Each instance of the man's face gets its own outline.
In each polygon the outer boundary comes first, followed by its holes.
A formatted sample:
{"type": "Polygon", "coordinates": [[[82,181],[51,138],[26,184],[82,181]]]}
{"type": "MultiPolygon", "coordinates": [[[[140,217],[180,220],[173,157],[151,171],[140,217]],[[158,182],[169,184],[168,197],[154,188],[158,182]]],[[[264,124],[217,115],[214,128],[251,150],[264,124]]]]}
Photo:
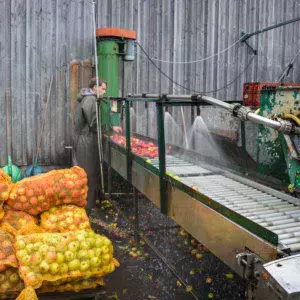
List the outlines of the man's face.
{"type": "MultiPolygon", "coordinates": [[[[103,84],[99,86],[98,89],[99,94],[99,98],[102,98],[106,92],[106,83],[101,83],[103,84]]],[[[94,92],[97,96],[97,87],[95,84],[93,91],[94,89],[94,92]]]]}

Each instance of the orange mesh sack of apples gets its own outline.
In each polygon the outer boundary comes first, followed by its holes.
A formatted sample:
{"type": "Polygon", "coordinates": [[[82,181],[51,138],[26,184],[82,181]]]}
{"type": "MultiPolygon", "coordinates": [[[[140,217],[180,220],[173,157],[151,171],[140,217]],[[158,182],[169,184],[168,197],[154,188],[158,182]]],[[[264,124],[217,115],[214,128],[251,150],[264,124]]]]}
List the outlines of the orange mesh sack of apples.
{"type": "Polygon", "coordinates": [[[0,273],[0,299],[11,299],[16,297],[24,288],[24,283],[22,279],[20,277],[17,268],[9,268],[0,273]]]}
{"type": "Polygon", "coordinates": [[[64,279],[83,279],[95,276],[101,277],[114,271],[115,267],[118,263],[113,257],[113,247],[111,241],[106,237],[96,234],[92,231],[79,230],[79,231],[63,233],[40,233],[28,235],[17,236],[15,244],[16,254],[19,264],[20,277],[24,280],[26,286],[31,286],[35,289],[40,288],[43,283],[52,282],[64,279]]]}
{"type": "Polygon", "coordinates": [[[41,221],[40,226],[47,232],[61,232],[61,233],[70,231],[81,230],[90,230],[90,225],[88,217],[84,208],[78,207],[74,205],[62,205],[57,207],[52,207],[49,211],[41,213],[41,221]]]}
{"type": "Polygon", "coordinates": [[[34,216],[35,216],[42,212],[49,210],[51,207],[63,204],[75,204],[78,206],[84,207],[86,203],[88,187],[87,186],[87,173],[81,168],[76,166],[70,169],[56,170],[47,173],[24,179],[15,184],[10,194],[7,204],[16,210],[24,211],[34,216]]]}
{"type": "Polygon", "coordinates": [[[33,233],[42,232],[43,232],[43,229],[39,226],[38,225],[38,219],[24,212],[11,210],[7,210],[3,218],[0,222],[0,229],[4,230],[8,232],[14,236],[33,233]]]}
{"type": "Polygon", "coordinates": [[[13,184],[10,177],[7,175],[3,169],[0,169],[0,203],[5,201],[9,199],[9,195],[10,191],[13,186],[13,184]]]}
{"type": "Polygon", "coordinates": [[[18,263],[15,254],[13,240],[13,236],[7,232],[3,230],[0,230],[0,272],[4,271],[5,270],[9,267],[18,267],[18,263]]]}
{"type": "Polygon", "coordinates": [[[90,278],[89,278],[78,280],[63,283],[59,283],[59,281],[54,283],[49,283],[43,284],[41,288],[37,289],[39,293],[60,292],[79,292],[86,289],[90,289],[95,288],[99,286],[103,286],[104,282],[102,277],[100,277],[96,278],[92,277],[90,278]]]}

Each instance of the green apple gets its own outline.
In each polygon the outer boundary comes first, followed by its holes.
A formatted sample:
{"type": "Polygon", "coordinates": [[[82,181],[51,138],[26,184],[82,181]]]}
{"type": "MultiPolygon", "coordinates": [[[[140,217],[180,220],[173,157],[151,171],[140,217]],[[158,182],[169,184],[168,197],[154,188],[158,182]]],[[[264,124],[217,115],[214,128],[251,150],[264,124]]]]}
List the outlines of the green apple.
{"type": "Polygon", "coordinates": [[[34,253],[31,255],[30,263],[32,263],[34,265],[40,264],[42,261],[42,257],[40,253],[38,252],[34,253]]]}
{"type": "Polygon", "coordinates": [[[35,243],[34,244],[34,249],[35,251],[39,251],[41,246],[42,246],[42,243],[41,242],[37,242],[35,243]]]}
{"type": "Polygon", "coordinates": [[[58,273],[60,269],[58,263],[54,263],[50,265],[50,273],[53,274],[53,275],[58,273]]]}
{"type": "Polygon", "coordinates": [[[91,249],[89,250],[88,251],[88,258],[91,258],[95,256],[95,252],[91,249]]]}
{"type": "Polygon", "coordinates": [[[98,237],[95,241],[95,246],[96,248],[100,248],[103,244],[103,239],[98,237]]]}
{"type": "Polygon", "coordinates": [[[80,270],[81,272],[85,272],[90,268],[90,264],[89,261],[82,261],[80,264],[80,270]]]}
{"type": "Polygon", "coordinates": [[[152,163],[151,159],[148,159],[147,158],[146,163],[152,164],[152,163]]]}
{"type": "Polygon", "coordinates": [[[44,244],[43,243],[40,247],[39,251],[45,255],[48,251],[49,249],[48,245],[44,244]]]}
{"type": "Polygon", "coordinates": [[[39,269],[41,273],[46,273],[48,272],[50,267],[48,263],[46,261],[42,261],[40,265],[39,264],[39,269]]]}
{"type": "Polygon", "coordinates": [[[70,242],[68,245],[68,250],[72,251],[73,252],[77,252],[79,247],[79,243],[77,242],[70,242]]]}
{"type": "Polygon", "coordinates": [[[58,254],[57,252],[56,258],[56,262],[59,264],[63,263],[65,259],[65,258],[63,254],[59,252],[58,254]]]}
{"type": "Polygon", "coordinates": [[[15,283],[19,281],[20,279],[19,275],[16,273],[14,273],[10,275],[9,280],[11,283],[15,283]]]}
{"type": "Polygon", "coordinates": [[[67,264],[66,263],[62,263],[60,266],[60,274],[66,274],[67,273],[69,269],[67,264]]]}
{"type": "Polygon", "coordinates": [[[17,251],[17,256],[21,258],[21,260],[24,256],[28,255],[27,251],[25,249],[17,251]]]}
{"type": "Polygon", "coordinates": [[[46,262],[50,264],[50,263],[54,263],[56,260],[56,252],[52,252],[50,251],[46,253],[45,258],[46,262]]]}
{"type": "Polygon", "coordinates": [[[89,244],[91,248],[93,248],[95,244],[95,239],[90,237],[85,240],[89,243],[89,244]]]}
{"type": "Polygon", "coordinates": [[[77,259],[75,259],[71,261],[68,263],[69,270],[71,271],[75,271],[80,269],[80,261],[77,259]]]}
{"type": "Polygon", "coordinates": [[[87,250],[91,247],[90,246],[88,242],[86,241],[81,241],[80,244],[80,249],[87,250]]]}
{"type": "Polygon", "coordinates": [[[87,259],[88,257],[88,251],[86,250],[80,250],[77,255],[77,257],[81,260],[87,259]]]}
{"type": "Polygon", "coordinates": [[[65,243],[62,242],[56,245],[56,251],[59,252],[63,253],[66,252],[67,248],[67,247],[65,243]]]}
{"type": "Polygon", "coordinates": [[[20,250],[25,249],[26,245],[24,241],[20,239],[18,239],[16,243],[16,246],[18,250],[20,250]]]}
{"type": "Polygon", "coordinates": [[[77,235],[77,240],[81,242],[84,241],[85,241],[85,236],[81,234],[77,235]]]}
{"type": "Polygon", "coordinates": [[[23,265],[28,266],[30,263],[30,257],[31,259],[30,255],[25,255],[21,260],[23,265]]]}
{"type": "Polygon", "coordinates": [[[102,254],[106,254],[109,253],[109,248],[106,246],[104,246],[100,249],[102,250],[102,254]]]}
{"type": "Polygon", "coordinates": [[[102,252],[102,249],[100,248],[94,248],[93,250],[95,254],[96,257],[100,257],[102,252]]]}
{"type": "Polygon", "coordinates": [[[94,268],[98,267],[100,263],[100,259],[98,257],[94,257],[90,259],[90,263],[93,268],[94,268]]]}
{"type": "Polygon", "coordinates": [[[66,251],[64,254],[65,259],[66,261],[70,261],[74,259],[75,255],[74,252],[70,251],[66,251]]]}
{"type": "Polygon", "coordinates": [[[108,254],[106,254],[102,256],[102,260],[104,265],[107,265],[111,260],[111,256],[108,254]]]}
{"type": "Polygon", "coordinates": [[[6,276],[5,275],[0,273],[0,283],[4,282],[6,280],[6,276]]]}

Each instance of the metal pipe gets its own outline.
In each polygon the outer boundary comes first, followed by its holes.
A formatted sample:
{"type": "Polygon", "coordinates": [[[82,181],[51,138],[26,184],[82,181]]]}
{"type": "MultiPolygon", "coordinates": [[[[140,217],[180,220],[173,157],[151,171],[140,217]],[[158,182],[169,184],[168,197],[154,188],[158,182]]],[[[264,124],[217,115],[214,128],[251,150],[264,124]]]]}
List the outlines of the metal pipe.
{"type": "Polygon", "coordinates": [[[92,20],[93,22],[93,29],[94,47],[95,61],[96,69],[95,67],[96,72],[96,76],[97,94],[97,100],[95,104],[96,106],[96,110],[97,130],[98,141],[99,161],[100,166],[101,182],[101,189],[103,195],[105,193],[104,188],[103,164],[103,158],[102,137],[102,127],[101,129],[102,124],[101,120],[99,120],[100,115],[99,112],[98,99],[99,101],[99,88],[98,67],[98,60],[97,51],[96,30],[95,10],[95,6],[96,4],[94,1],[92,6],[93,10],[92,12],[93,14],[92,20]]]}
{"type": "Polygon", "coordinates": [[[299,21],[300,21],[300,17],[299,17],[283,22],[267,27],[263,29],[258,30],[252,33],[248,33],[244,34],[241,40],[241,42],[244,42],[251,37],[255,35],[257,35],[264,32],[277,28],[285,25],[299,21]]]}
{"type": "Polygon", "coordinates": [[[289,245],[289,247],[292,252],[297,251],[299,251],[300,249],[300,243],[297,243],[289,245]]]}

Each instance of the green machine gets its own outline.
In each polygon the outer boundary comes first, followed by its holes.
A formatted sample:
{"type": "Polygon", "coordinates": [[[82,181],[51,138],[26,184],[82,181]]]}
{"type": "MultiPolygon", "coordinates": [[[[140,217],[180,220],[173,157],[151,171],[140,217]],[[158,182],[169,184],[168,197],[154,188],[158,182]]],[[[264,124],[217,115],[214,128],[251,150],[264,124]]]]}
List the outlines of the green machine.
{"type": "MultiPolygon", "coordinates": [[[[288,134],[260,125],[258,127],[258,149],[257,153],[258,171],[263,174],[274,177],[282,181],[284,185],[288,187],[291,192],[295,191],[300,192],[300,141],[299,136],[292,133],[288,134]]],[[[279,86],[281,87],[268,87],[262,91],[260,99],[261,105],[259,113],[260,116],[279,121],[284,120],[290,121],[290,127],[295,127],[300,125],[300,120],[298,117],[300,113],[300,94],[299,96],[300,87],[285,87],[279,86]]]]}
{"type": "MultiPolygon", "coordinates": [[[[123,61],[134,61],[134,42],[136,39],[136,31],[118,28],[98,28],[96,30],[98,65],[98,75],[108,83],[106,95],[108,100],[111,97],[119,97],[119,59],[121,56],[123,61]]],[[[118,113],[120,112],[120,107],[118,102],[111,101],[111,117],[110,121],[112,126],[118,125],[119,121],[118,113]]],[[[107,102],[103,101],[101,112],[102,125],[108,125],[107,106],[107,102]]]]}

